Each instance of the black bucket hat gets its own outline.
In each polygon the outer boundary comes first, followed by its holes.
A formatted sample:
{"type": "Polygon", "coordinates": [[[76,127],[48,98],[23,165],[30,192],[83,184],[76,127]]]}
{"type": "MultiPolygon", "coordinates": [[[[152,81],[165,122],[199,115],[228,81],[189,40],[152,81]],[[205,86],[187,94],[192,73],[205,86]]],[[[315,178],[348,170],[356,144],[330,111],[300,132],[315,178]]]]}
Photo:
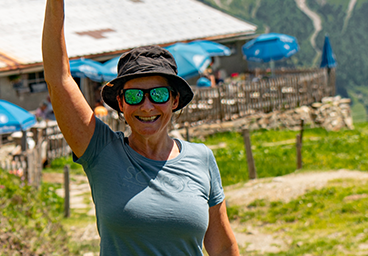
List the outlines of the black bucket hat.
{"type": "Polygon", "coordinates": [[[180,110],[188,104],[193,99],[193,93],[188,83],[182,78],[177,75],[177,66],[173,56],[169,51],[158,46],[145,46],[132,49],[132,50],[123,54],[120,58],[118,64],[118,73],[117,77],[109,82],[102,88],[101,95],[105,103],[115,110],[119,110],[119,105],[116,97],[126,82],[132,79],[145,76],[160,75],[167,78],[170,86],[176,89],[180,95],[178,107],[174,111],[180,110]]]}

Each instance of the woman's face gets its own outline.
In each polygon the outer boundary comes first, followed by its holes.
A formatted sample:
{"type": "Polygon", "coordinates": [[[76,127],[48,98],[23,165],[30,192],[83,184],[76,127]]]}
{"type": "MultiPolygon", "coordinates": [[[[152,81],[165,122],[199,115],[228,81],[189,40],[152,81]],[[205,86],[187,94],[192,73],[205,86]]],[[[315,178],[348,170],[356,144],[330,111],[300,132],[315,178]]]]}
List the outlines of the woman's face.
{"type": "MultiPolygon", "coordinates": [[[[130,105],[126,103],[123,96],[119,96],[117,97],[120,109],[124,114],[125,119],[130,126],[132,131],[132,135],[137,135],[149,137],[155,135],[163,136],[163,133],[167,133],[167,127],[171,119],[173,110],[178,106],[179,100],[179,96],[173,98],[170,91],[170,98],[168,102],[161,104],[151,102],[146,92],[145,97],[141,103],[137,105],[130,105]]],[[[169,85],[165,77],[159,76],[149,76],[132,79],[125,83],[124,89],[146,89],[169,86],[169,85]]]]}

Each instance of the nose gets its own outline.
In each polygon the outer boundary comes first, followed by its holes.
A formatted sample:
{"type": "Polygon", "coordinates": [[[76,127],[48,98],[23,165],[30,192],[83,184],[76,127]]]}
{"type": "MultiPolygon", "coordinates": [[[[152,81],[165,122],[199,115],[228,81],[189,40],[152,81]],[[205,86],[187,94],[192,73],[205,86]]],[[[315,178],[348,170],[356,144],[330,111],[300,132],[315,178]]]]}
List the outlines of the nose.
{"type": "Polygon", "coordinates": [[[154,105],[153,104],[149,99],[148,93],[146,93],[143,101],[141,104],[141,110],[148,112],[154,109],[154,105]]]}

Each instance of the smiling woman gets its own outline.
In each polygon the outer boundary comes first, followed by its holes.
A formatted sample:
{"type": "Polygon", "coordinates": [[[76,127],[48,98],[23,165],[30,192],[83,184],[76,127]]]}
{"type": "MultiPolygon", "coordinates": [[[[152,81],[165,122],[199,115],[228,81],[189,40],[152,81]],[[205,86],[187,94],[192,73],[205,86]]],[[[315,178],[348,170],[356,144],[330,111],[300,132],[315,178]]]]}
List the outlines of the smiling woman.
{"type": "Polygon", "coordinates": [[[64,38],[64,4],[62,0],[47,0],[42,44],[45,74],[56,118],[63,134],[74,153],[74,160],[82,165],[89,181],[95,206],[99,234],[101,238],[100,255],[202,255],[202,243],[210,255],[239,255],[237,244],[228,220],[220,174],[212,151],[204,145],[173,139],[168,135],[168,125],[174,112],[183,108],[193,99],[193,93],[187,82],[177,75],[177,66],[173,56],[166,50],[157,46],[139,47],[123,54],[118,61],[118,76],[104,86],[101,93],[104,102],[117,111],[122,112],[131,129],[131,133],[128,138],[121,132],[114,132],[108,126],[95,116],[71,76],[64,38]]]}

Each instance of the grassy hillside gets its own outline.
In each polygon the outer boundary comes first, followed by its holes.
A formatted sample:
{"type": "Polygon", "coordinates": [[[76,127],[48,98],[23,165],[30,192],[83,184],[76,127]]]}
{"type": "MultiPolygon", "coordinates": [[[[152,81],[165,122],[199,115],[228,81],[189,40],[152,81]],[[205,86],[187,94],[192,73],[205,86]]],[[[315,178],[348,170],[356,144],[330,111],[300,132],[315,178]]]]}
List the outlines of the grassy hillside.
{"type": "MultiPolygon", "coordinates": [[[[315,54],[314,50],[308,41],[310,35],[313,31],[313,25],[309,18],[297,8],[297,6],[294,0],[272,1],[274,0],[259,1],[255,0],[251,1],[240,0],[226,1],[225,0],[221,1],[221,7],[215,3],[219,1],[209,0],[203,0],[203,2],[213,7],[221,10],[242,20],[256,24],[259,27],[256,33],[260,34],[266,31],[287,34],[296,37],[300,46],[300,52],[287,60],[275,62],[276,67],[281,66],[301,67],[302,66],[310,67],[315,54]],[[286,15],[280,15],[280,13],[288,14],[286,15]]],[[[260,65],[256,63],[249,63],[250,68],[260,65]]]]}
{"type": "MultiPolygon", "coordinates": [[[[350,97],[354,94],[361,95],[362,98],[368,98],[368,90],[363,89],[368,87],[366,72],[368,69],[368,44],[366,44],[368,37],[368,24],[367,20],[368,6],[368,0],[357,0],[356,3],[349,16],[347,14],[350,0],[306,0],[306,4],[310,9],[318,14],[321,19],[323,28],[318,34],[315,41],[318,48],[322,50],[325,33],[329,34],[332,47],[338,63],[336,78],[337,93],[344,97],[350,97]]],[[[302,12],[298,8],[294,0],[285,0],[281,1],[267,0],[201,0],[202,2],[245,21],[253,23],[258,26],[257,34],[261,34],[266,31],[289,34],[296,37],[300,46],[300,51],[288,60],[276,62],[276,66],[301,67],[319,66],[320,62],[319,58],[315,63],[313,61],[317,55],[310,42],[310,38],[314,30],[312,21],[302,12]]],[[[368,111],[368,105],[356,99],[354,103],[360,104],[356,107],[353,106],[353,110],[360,109],[361,103],[368,111]]],[[[249,63],[251,68],[260,64],[249,63]]],[[[269,66],[266,63],[263,67],[269,66]]]]}
{"type": "Polygon", "coordinates": [[[350,18],[347,23],[345,20],[349,1],[329,1],[323,5],[318,4],[318,1],[312,0],[308,0],[307,3],[309,7],[319,14],[323,21],[323,29],[317,37],[317,41],[322,49],[324,33],[329,33],[332,46],[338,62],[337,77],[336,83],[340,93],[343,94],[348,92],[344,91],[360,86],[368,87],[366,72],[368,65],[368,46],[365,42],[368,37],[367,33],[368,29],[367,19],[368,7],[368,1],[364,0],[358,0],[351,14],[350,18]]]}

